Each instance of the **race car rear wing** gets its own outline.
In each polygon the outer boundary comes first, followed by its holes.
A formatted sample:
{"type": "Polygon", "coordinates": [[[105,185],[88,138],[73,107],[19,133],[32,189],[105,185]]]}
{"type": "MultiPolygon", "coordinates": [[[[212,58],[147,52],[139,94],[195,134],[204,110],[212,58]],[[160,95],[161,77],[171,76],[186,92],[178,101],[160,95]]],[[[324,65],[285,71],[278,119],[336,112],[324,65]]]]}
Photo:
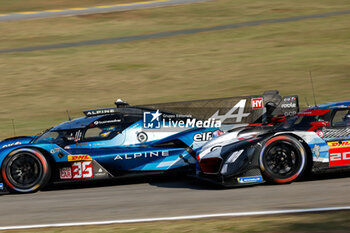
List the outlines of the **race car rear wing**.
{"type": "Polygon", "coordinates": [[[158,110],[165,112],[170,112],[177,115],[175,117],[191,117],[200,120],[204,120],[211,119],[220,120],[222,124],[240,124],[263,123],[269,123],[274,117],[289,116],[295,116],[299,111],[299,107],[298,96],[296,95],[281,97],[278,90],[267,91],[260,95],[233,97],[201,100],[187,101],[164,103],[141,105],[135,107],[158,110]]]}

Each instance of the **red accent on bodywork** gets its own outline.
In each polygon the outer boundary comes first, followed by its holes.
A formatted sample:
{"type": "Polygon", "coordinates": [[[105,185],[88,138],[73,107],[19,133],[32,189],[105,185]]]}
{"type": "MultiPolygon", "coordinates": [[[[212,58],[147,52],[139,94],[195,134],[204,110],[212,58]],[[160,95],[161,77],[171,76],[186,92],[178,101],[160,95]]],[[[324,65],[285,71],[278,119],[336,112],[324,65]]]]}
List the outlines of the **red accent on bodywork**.
{"type": "Polygon", "coordinates": [[[282,117],[275,117],[271,119],[271,123],[274,124],[281,122],[282,122],[287,118],[284,116],[280,116],[282,117]]]}
{"type": "Polygon", "coordinates": [[[247,127],[252,127],[264,125],[261,123],[255,123],[247,125],[247,127]]]}
{"type": "Polygon", "coordinates": [[[310,125],[313,126],[306,131],[314,131],[321,127],[325,127],[329,126],[329,122],[327,121],[318,121],[314,122],[311,122],[310,125]]]}
{"type": "Polygon", "coordinates": [[[332,110],[330,109],[326,109],[322,110],[306,110],[297,114],[297,116],[318,116],[323,115],[329,112],[330,111],[332,110]]]}

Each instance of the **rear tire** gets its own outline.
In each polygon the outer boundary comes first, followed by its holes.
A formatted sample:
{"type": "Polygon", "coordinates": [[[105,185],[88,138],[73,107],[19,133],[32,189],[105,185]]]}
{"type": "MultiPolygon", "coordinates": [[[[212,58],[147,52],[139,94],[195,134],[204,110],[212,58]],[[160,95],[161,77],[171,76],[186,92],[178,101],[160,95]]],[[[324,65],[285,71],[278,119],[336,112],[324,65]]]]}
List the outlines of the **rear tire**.
{"type": "Polygon", "coordinates": [[[51,169],[49,164],[47,160],[43,154],[37,150],[29,148],[21,148],[11,152],[5,159],[2,166],[1,171],[2,176],[4,183],[9,191],[13,193],[30,193],[38,191],[44,187],[48,182],[50,178],[51,174],[51,169]]]}
{"type": "Polygon", "coordinates": [[[279,136],[273,137],[267,140],[262,149],[259,158],[260,168],[265,179],[270,182],[275,183],[289,183],[294,181],[298,179],[304,172],[306,168],[307,160],[307,156],[306,151],[303,145],[295,138],[291,136],[287,135],[281,135],[279,136]]]}

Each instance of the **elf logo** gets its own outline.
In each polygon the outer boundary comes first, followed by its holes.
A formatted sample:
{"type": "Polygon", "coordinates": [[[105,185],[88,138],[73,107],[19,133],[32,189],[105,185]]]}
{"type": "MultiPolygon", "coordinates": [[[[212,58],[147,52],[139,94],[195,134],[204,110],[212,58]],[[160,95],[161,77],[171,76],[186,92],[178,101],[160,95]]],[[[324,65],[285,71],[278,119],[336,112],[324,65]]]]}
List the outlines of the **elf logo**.
{"type": "Polygon", "coordinates": [[[218,130],[211,132],[207,132],[199,133],[194,135],[193,140],[196,142],[201,142],[208,141],[215,137],[219,136],[223,134],[223,131],[218,130]]]}

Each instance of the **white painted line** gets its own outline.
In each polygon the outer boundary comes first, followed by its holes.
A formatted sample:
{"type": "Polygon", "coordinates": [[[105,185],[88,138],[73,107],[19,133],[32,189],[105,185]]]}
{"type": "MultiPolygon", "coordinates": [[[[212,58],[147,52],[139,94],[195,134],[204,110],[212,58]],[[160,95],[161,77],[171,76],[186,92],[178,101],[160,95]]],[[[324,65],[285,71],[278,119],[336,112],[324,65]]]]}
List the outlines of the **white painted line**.
{"type": "Polygon", "coordinates": [[[208,214],[200,215],[178,216],[173,217],[151,218],[136,219],[122,220],[98,221],[92,222],[84,222],[62,223],[46,224],[30,225],[14,226],[10,226],[0,227],[0,230],[9,230],[28,229],[39,228],[62,227],[80,226],[99,225],[113,224],[132,223],[150,222],[159,221],[163,221],[186,220],[206,218],[227,217],[239,217],[259,215],[267,215],[286,214],[301,213],[316,212],[335,211],[346,210],[350,210],[350,206],[345,206],[343,207],[335,207],[317,208],[301,209],[279,210],[264,211],[242,212],[228,213],[208,214]]]}

